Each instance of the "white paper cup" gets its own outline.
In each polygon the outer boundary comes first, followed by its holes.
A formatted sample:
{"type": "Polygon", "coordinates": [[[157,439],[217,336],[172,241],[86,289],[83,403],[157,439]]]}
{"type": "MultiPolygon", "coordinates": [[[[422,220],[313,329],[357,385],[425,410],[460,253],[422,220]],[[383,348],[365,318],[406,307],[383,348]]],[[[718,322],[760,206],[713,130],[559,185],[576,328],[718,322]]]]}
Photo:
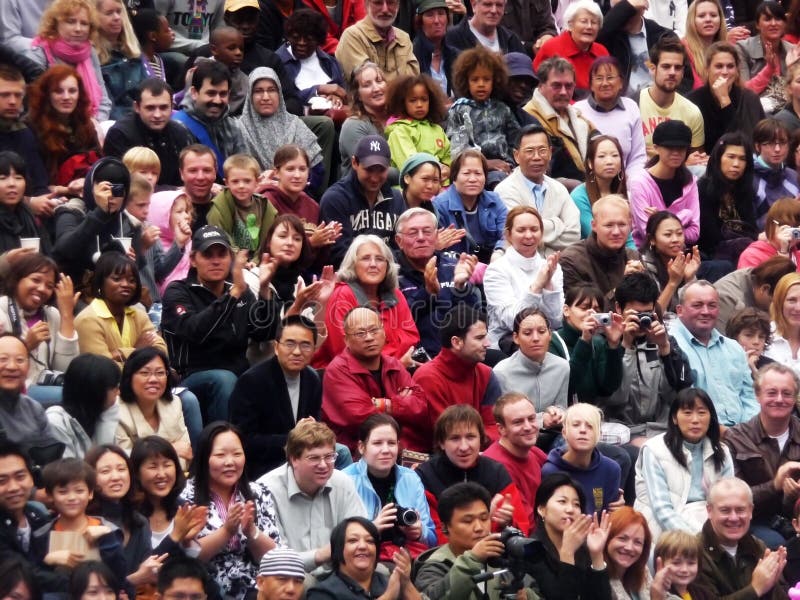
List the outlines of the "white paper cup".
{"type": "Polygon", "coordinates": [[[35,237],[29,238],[24,237],[20,239],[20,247],[24,249],[32,249],[37,252],[40,250],[40,239],[35,237]]]}
{"type": "Polygon", "coordinates": [[[123,247],[125,252],[127,253],[131,248],[132,242],[132,238],[130,237],[118,237],[114,239],[117,240],[123,247]]]}

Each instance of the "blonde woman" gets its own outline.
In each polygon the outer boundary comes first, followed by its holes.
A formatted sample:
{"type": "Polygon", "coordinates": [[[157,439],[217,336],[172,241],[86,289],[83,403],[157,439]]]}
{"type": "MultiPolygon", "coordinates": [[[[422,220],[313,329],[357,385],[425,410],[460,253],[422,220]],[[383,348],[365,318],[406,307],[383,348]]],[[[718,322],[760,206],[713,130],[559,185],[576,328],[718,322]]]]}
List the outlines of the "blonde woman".
{"type": "Polygon", "coordinates": [[[783,122],[789,129],[793,133],[800,128],[800,60],[787,67],[784,79],[784,89],[787,100],[787,102],[783,109],[776,114],[775,118],[783,122]]]}
{"type": "Polygon", "coordinates": [[[102,74],[106,88],[113,101],[113,105],[110,116],[112,120],[118,120],[132,111],[134,93],[138,89],[139,83],[148,76],[141,58],[141,49],[122,0],[97,0],[96,6],[98,17],[98,38],[96,46],[102,74]]]}
{"type": "Polygon", "coordinates": [[[800,304],[800,273],[789,273],[781,278],[775,288],[770,309],[770,315],[774,329],[772,341],[764,355],[793,369],[796,373],[800,374],[800,319],[798,308],[800,304]]]}
{"type": "Polygon", "coordinates": [[[99,59],[93,45],[97,38],[98,23],[95,5],[88,0],[55,0],[41,17],[39,33],[33,41],[30,57],[45,69],[56,64],[65,64],[75,68],[80,78],[90,101],[90,114],[98,121],[108,120],[113,105],[104,85],[99,59]]]}
{"type": "MultiPolygon", "coordinates": [[[[687,50],[687,54],[692,69],[693,81],[693,90],[701,87],[706,80],[705,53],[709,46],[714,42],[725,41],[729,39],[726,25],[722,8],[718,0],[698,0],[689,5],[686,22],[685,36],[682,41],[687,50]]],[[[750,34],[746,33],[742,39],[746,38],[750,34]]],[[[741,29],[747,29],[737,27],[736,30],[741,29]]],[[[735,39],[730,41],[735,44],[735,39]]]]}

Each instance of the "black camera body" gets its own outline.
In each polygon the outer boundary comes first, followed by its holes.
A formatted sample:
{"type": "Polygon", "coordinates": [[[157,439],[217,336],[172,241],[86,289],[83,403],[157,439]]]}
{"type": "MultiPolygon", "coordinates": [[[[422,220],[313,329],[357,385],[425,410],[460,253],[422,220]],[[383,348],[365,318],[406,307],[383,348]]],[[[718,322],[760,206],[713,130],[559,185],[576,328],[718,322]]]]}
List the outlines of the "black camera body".
{"type": "Polygon", "coordinates": [[[111,196],[115,198],[125,198],[125,184],[111,184],[111,196]]]}
{"type": "Polygon", "coordinates": [[[413,526],[419,521],[419,517],[416,511],[412,509],[403,507],[397,504],[395,505],[396,511],[396,526],[413,526]]]}
{"type": "Polygon", "coordinates": [[[37,385],[46,386],[63,386],[64,380],[64,372],[46,369],[40,372],[37,381],[37,385]]]}
{"type": "Polygon", "coordinates": [[[646,330],[650,328],[654,321],[654,316],[652,312],[637,312],[636,315],[639,321],[639,326],[642,330],[646,330]]]}

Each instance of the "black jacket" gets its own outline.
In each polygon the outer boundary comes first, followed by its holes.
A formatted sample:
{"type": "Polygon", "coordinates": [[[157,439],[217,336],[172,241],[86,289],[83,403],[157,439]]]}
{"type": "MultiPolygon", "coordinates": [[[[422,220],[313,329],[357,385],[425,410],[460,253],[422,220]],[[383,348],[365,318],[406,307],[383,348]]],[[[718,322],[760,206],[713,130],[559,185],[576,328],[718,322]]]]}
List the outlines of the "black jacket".
{"type": "MultiPolygon", "coordinates": [[[[421,73],[431,75],[431,67],[433,48],[433,44],[427,39],[422,31],[419,31],[413,41],[413,51],[419,63],[421,73]]],[[[448,94],[453,94],[451,73],[453,64],[458,55],[458,50],[450,45],[445,39],[442,44],[442,56],[445,75],[447,79],[447,90],[448,94]]]]}
{"type": "MultiPolygon", "coordinates": [[[[469,27],[469,19],[463,17],[458,24],[449,28],[446,34],[445,43],[459,52],[476,47],[479,43],[477,39],[469,27]]],[[[497,29],[498,42],[503,55],[509,52],[518,52],[527,53],[525,48],[518,36],[508,28],[501,25],[497,29]]]]}
{"type": "Polygon", "coordinates": [[[711,92],[710,88],[707,84],[686,94],[686,98],[699,108],[703,117],[705,138],[704,151],[710,155],[717,141],[723,134],[739,130],[751,140],[755,126],[765,115],[759,97],[753,92],[748,89],[734,86],[730,94],[731,103],[722,110],[711,92]]]}
{"type": "Polygon", "coordinates": [[[178,187],[183,185],[179,172],[179,166],[177,158],[182,149],[194,143],[193,136],[184,125],[171,119],[163,131],[157,132],[146,127],[137,114],[133,113],[117,120],[107,133],[104,144],[103,151],[106,156],[113,156],[121,159],[125,152],[133,146],[144,146],[154,151],[159,157],[161,168],[158,184],[178,187]]]}
{"type": "Polygon", "coordinates": [[[596,571],[592,569],[589,555],[585,545],[581,546],[576,553],[574,566],[561,561],[554,546],[545,533],[544,526],[540,524],[532,536],[536,543],[533,549],[533,555],[528,561],[528,572],[536,581],[542,596],[548,600],[612,600],[608,569],[596,571]]]}
{"type": "MultiPolygon", "coordinates": [[[[24,159],[26,168],[26,195],[31,196],[43,195],[49,192],[48,185],[50,179],[46,165],[40,152],[40,148],[35,133],[26,125],[23,129],[9,130],[0,129],[0,151],[14,151],[24,159]]],[[[0,126],[10,123],[0,118],[0,126]]]]}
{"type": "Polygon", "coordinates": [[[273,357],[250,368],[239,378],[229,400],[231,423],[238,426],[243,435],[249,475],[252,481],[286,461],[284,449],[289,432],[300,419],[307,417],[319,419],[322,399],[322,386],[320,378],[314,369],[307,367],[300,374],[300,394],[296,420],[293,413],[285,377],[277,358],[273,357]]]}
{"type": "MultiPolygon", "coordinates": [[[[612,7],[604,17],[602,27],[598,35],[597,42],[605,46],[611,56],[615,57],[619,61],[622,71],[622,75],[625,81],[629,80],[632,67],[632,60],[631,49],[627,33],[624,28],[629,19],[636,14],[636,9],[626,0],[620,0],[620,2],[612,7]]],[[[644,18],[644,28],[648,48],[652,47],[665,35],[671,35],[678,39],[674,32],[662,26],[653,20],[644,18]]],[[[693,89],[693,75],[689,60],[685,61],[683,79],[677,91],[684,95],[693,89]]]]}
{"type": "Polygon", "coordinates": [[[248,340],[262,341],[274,337],[280,318],[280,304],[272,300],[257,299],[249,289],[237,300],[229,294],[231,284],[225,283],[225,292],[219,298],[197,281],[196,275],[191,269],[187,279],[172,282],[164,292],[162,330],[174,368],[184,377],[195,372],[222,368],[240,376],[249,366],[246,356],[248,340]]]}
{"type": "Polygon", "coordinates": [[[468,481],[476,482],[486,487],[492,496],[498,493],[503,493],[513,482],[505,467],[500,463],[488,457],[480,456],[475,467],[465,470],[458,467],[449,460],[444,452],[437,452],[426,462],[421,464],[416,470],[422,481],[426,491],[434,495],[437,499],[444,490],[456,483],[468,481]]]}
{"type": "Polygon", "coordinates": [[[532,55],[533,44],[542,36],[548,34],[554,36],[558,34],[549,0],[507,0],[502,24],[517,34],[522,41],[528,54],[532,55]]]}
{"type": "MultiPolygon", "coordinates": [[[[18,524],[9,513],[0,510],[0,563],[4,558],[13,556],[19,558],[24,559],[32,570],[34,578],[39,586],[42,593],[60,593],[66,590],[69,578],[61,572],[54,571],[36,561],[31,551],[25,552],[17,536],[18,524]]],[[[27,503],[24,510],[27,521],[32,531],[36,531],[51,521],[50,515],[36,504],[27,503]]]]}

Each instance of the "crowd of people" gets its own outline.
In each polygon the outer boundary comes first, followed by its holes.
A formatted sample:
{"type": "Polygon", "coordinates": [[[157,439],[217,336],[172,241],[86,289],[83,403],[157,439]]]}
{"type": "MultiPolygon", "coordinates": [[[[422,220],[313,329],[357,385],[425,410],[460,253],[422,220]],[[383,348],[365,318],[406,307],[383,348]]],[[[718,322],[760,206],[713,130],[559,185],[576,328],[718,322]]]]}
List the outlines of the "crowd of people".
{"type": "Polygon", "coordinates": [[[693,0],[447,0],[1,0],[0,5],[0,600],[340,600],[356,599],[704,600],[708,598],[789,598],[800,572],[800,2],[693,0]]]}

